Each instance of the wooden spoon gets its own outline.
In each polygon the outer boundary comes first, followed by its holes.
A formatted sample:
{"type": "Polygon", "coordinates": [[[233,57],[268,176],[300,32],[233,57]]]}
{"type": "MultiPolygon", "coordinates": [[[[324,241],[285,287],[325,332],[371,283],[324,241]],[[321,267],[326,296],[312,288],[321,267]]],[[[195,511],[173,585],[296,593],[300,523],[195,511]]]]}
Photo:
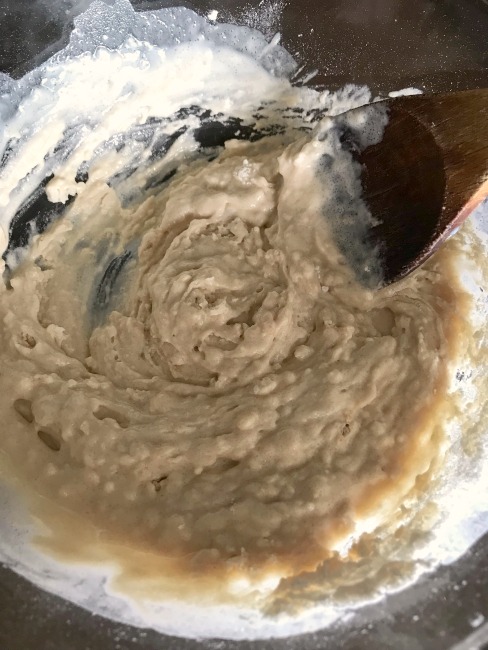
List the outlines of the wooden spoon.
{"type": "Polygon", "coordinates": [[[382,141],[361,151],[357,156],[363,167],[362,181],[365,200],[372,214],[380,223],[371,229],[371,238],[380,248],[384,273],[384,284],[389,284],[407,275],[425,261],[461,224],[484,198],[488,196],[488,89],[481,89],[444,94],[405,96],[387,100],[389,119],[382,141]]]}

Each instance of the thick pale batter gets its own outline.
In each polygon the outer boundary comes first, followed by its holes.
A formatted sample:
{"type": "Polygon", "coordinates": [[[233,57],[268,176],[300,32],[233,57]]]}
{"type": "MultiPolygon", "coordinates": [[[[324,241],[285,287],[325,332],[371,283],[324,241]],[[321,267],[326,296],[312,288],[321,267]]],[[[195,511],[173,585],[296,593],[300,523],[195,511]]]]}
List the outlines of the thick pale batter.
{"type": "MultiPolygon", "coordinates": [[[[0,449],[26,487],[79,516],[96,531],[89,544],[123,545],[122,573],[130,574],[131,556],[143,550],[164,561],[159,570],[197,581],[202,574],[257,582],[274,575],[265,591],[270,594],[280,579],[316,569],[324,561],[357,561],[414,517],[426,486],[441,465],[447,446],[442,424],[453,400],[448,395],[449,372],[462,355],[467,299],[456,279],[462,244],[455,241],[411,277],[387,289],[368,289],[356,279],[358,271],[378,280],[374,251],[361,251],[371,266],[353,269],[338,251],[336,237],[360,238],[370,216],[361,201],[358,172],[348,152],[341,148],[339,123],[324,116],[367,101],[366,92],[351,88],[336,96],[294,88],[243,53],[194,42],[169,51],[129,42],[117,53],[84,54],[44,73],[45,83],[23,95],[23,111],[6,121],[5,141],[12,151],[1,177],[5,209],[22,214],[26,192],[46,177],[45,194],[54,205],[76,197],[40,236],[34,230],[27,249],[9,247],[0,303],[0,410],[3,422],[0,449]],[[223,148],[201,139],[204,120],[228,124],[230,115],[240,120],[223,148]],[[29,117],[41,105],[40,125],[29,117]],[[111,67],[110,84],[101,71],[111,67]],[[179,70],[190,71],[182,83],[179,70]],[[228,75],[239,68],[239,80],[228,75]]],[[[364,138],[379,138],[384,120],[383,110],[370,110],[351,126],[364,138]]],[[[84,553],[62,525],[54,528],[57,552],[84,553]]],[[[137,581],[147,573],[140,563],[137,581]]]]}

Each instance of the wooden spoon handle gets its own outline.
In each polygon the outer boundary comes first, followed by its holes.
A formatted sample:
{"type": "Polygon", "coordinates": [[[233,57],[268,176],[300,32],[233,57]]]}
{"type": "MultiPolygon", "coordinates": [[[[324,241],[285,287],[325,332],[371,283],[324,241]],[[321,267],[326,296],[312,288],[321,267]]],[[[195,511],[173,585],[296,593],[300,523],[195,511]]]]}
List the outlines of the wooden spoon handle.
{"type": "Polygon", "coordinates": [[[449,232],[452,232],[455,228],[459,228],[462,223],[484,200],[488,198],[488,176],[485,180],[470,198],[451,223],[451,227],[449,228],[449,232]]]}

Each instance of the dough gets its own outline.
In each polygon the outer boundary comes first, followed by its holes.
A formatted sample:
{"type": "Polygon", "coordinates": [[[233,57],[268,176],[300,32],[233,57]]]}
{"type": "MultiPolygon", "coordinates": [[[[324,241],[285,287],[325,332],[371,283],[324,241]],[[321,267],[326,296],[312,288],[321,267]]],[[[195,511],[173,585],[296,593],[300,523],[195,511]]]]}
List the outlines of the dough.
{"type": "MultiPolygon", "coordinates": [[[[21,114],[7,123],[11,134],[28,132],[1,178],[9,206],[19,210],[21,190],[46,177],[45,194],[53,206],[72,201],[41,233],[34,232],[26,248],[8,249],[6,283],[0,287],[0,412],[3,419],[0,448],[28,490],[46,498],[44,502],[76,514],[94,534],[90,542],[124,547],[126,571],[140,551],[164,559],[164,570],[191,579],[202,576],[263,580],[266,576],[293,577],[349,552],[354,544],[401,529],[414,510],[412,504],[439,469],[446,449],[443,424],[452,400],[447,391],[452,367],[462,354],[466,293],[456,280],[460,246],[456,240],[408,278],[388,288],[370,287],[379,270],[375,252],[362,247],[358,269],[339,250],[336,238],[357,243],[370,218],[360,196],[359,171],[340,143],[341,127],[353,128],[360,138],[378,138],[386,119],[382,108],[365,109],[352,124],[327,117],[369,99],[364,90],[349,88],[335,96],[296,88],[266,71],[246,54],[195,42],[169,52],[131,45],[121,52],[96,51],[57,65],[56,76],[45,75],[44,91],[24,96],[24,107],[47,106],[45,122],[34,126],[21,114]],[[235,125],[223,148],[200,139],[210,112],[214,123],[235,125]],[[80,130],[73,129],[63,158],[55,158],[57,141],[65,142],[71,117],[79,112],[87,118],[80,130]],[[95,87],[84,105],[73,106],[73,97],[83,97],[92,83],[95,87]],[[242,78],[232,82],[232,70],[242,69],[242,78]],[[179,74],[197,60],[183,82],[179,74]],[[110,85],[102,71],[114,70],[110,85]],[[163,73],[166,85],[156,86],[163,73]]],[[[83,553],[71,529],[58,525],[53,542],[57,549],[83,553]]]]}
{"type": "Polygon", "coordinates": [[[238,556],[251,566],[287,558],[295,570],[318,560],[361,525],[364,507],[380,521],[390,517],[420,475],[427,471],[438,451],[432,440],[435,421],[441,416],[445,375],[456,303],[441,263],[434,263],[401,284],[380,291],[364,289],[338,252],[323,215],[323,189],[316,173],[321,143],[307,139],[282,148],[277,137],[251,144],[231,141],[213,162],[191,166],[160,193],[147,199],[136,211],[122,208],[114,192],[101,180],[90,181],[66,216],[34,240],[27,257],[13,274],[1,300],[3,381],[3,412],[12,430],[4,443],[10,454],[20,455],[28,473],[37,475],[37,487],[74,510],[82,509],[93,522],[137,545],[142,542],[171,556],[184,556],[195,566],[198,556],[224,561],[238,556]],[[91,330],[86,291],[76,276],[96,264],[96,251],[82,235],[84,221],[96,221],[98,238],[108,237],[113,223],[123,251],[136,232],[141,240],[119,306],[91,330]]]}

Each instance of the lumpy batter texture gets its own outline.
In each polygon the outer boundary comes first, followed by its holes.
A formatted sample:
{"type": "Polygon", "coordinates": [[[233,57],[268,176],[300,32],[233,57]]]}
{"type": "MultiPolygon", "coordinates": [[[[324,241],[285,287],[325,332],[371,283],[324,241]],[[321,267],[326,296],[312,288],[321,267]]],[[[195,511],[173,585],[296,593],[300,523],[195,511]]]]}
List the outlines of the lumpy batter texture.
{"type": "Polygon", "coordinates": [[[0,360],[1,450],[27,486],[95,526],[99,539],[157,555],[184,574],[295,576],[318,565],[387,526],[404,525],[415,494],[421,493],[441,463],[445,450],[442,422],[448,410],[448,370],[460,354],[465,295],[456,281],[455,262],[461,247],[454,242],[422,268],[392,287],[371,290],[371,277],[379,280],[376,253],[357,243],[371,219],[360,197],[359,170],[340,140],[346,128],[364,145],[380,136],[386,117],[381,107],[336,120],[329,116],[370,100],[366,90],[350,87],[336,95],[295,88],[272,67],[292,65],[276,44],[262,50],[272,63],[257,62],[249,53],[202,40],[164,49],[132,38],[112,52],[104,48],[46,64],[42,74],[10,95],[21,109],[7,117],[3,134],[5,159],[1,180],[5,210],[12,212],[0,306],[0,360]],[[339,251],[350,241],[357,268],[339,251]],[[50,218],[32,218],[32,204],[40,210],[50,218]]]}

